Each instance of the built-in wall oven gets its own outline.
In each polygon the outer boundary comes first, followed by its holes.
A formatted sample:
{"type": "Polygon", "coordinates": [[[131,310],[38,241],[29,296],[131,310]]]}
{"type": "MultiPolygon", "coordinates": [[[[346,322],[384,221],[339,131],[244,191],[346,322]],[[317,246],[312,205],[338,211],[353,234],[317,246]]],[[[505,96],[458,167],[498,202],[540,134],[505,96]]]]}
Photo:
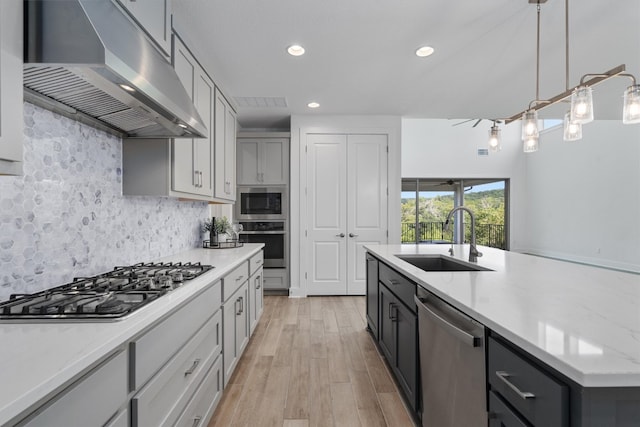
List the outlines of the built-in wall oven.
{"type": "Polygon", "coordinates": [[[264,268],[287,268],[288,250],[287,221],[239,221],[243,228],[243,230],[240,234],[240,238],[243,242],[252,243],[264,243],[264,268]]]}
{"type": "Polygon", "coordinates": [[[256,187],[238,186],[235,208],[236,219],[240,221],[249,221],[253,220],[258,221],[282,221],[287,219],[288,204],[287,191],[286,186],[262,187],[256,187]]]}

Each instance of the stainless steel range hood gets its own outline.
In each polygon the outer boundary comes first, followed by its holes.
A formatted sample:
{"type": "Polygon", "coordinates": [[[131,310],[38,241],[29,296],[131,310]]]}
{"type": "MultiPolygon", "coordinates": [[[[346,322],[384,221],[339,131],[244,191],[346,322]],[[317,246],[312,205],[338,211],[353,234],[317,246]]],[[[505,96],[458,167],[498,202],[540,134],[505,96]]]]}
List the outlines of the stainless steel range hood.
{"type": "Polygon", "coordinates": [[[204,137],[208,131],[173,68],[142,32],[111,0],[26,0],[25,5],[25,51],[23,79],[26,99],[62,114],[123,136],[143,138],[188,137],[204,137]]]}

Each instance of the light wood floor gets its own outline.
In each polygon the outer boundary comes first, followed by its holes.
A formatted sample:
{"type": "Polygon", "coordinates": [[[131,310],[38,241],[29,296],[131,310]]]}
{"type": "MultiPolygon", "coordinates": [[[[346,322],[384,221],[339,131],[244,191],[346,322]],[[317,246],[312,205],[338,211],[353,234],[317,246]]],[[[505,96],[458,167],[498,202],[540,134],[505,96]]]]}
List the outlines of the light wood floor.
{"type": "Polygon", "coordinates": [[[266,296],[264,313],[249,344],[226,388],[209,426],[252,426],[296,427],[319,426],[391,426],[396,427],[415,426],[372,339],[365,329],[365,297],[311,297],[297,300],[281,296],[266,296]]]}

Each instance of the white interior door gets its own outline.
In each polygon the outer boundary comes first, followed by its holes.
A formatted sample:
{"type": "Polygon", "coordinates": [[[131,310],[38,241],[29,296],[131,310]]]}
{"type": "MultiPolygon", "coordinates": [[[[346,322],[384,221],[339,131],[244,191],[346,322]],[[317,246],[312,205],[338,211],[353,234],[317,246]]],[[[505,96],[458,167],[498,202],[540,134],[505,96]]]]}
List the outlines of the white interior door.
{"type": "Polygon", "coordinates": [[[346,172],[347,166],[347,135],[308,134],[307,139],[307,205],[308,209],[306,249],[307,261],[307,283],[309,295],[345,295],[347,274],[347,203],[346,172]]]}
{"type": "Polygon", "coordinates": [[[306,244],[307,258],[307,295],[365,295],[366,266],[364,244],[387,244],[387,207],[388,203],[387,188],[387,135],[344,135],[310,134],[307,138],[307,200],[308,224],[306,244]]]}
{"type": "Polygon", "coordinates": [[[366,291],[366,261],[364,245],[369,244],[387,244],[387,207],[388,203],[387,186],[387,153],[388,139],[387,135],[348,135],[347,184],[348,188],[347,205],[348,218],[347,223],[347,247],[348,271],[346,293],[350,295],[364,295],[366,291]]]}

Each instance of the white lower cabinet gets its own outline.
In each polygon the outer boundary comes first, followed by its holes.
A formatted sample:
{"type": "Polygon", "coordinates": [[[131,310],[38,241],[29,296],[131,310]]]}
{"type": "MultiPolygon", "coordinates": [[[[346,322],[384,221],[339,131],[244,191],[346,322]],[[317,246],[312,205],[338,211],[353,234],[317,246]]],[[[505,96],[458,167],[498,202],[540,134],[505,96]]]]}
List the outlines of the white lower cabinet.
{"type": "Polygon", "coordinates": [[[68,426],[103,426],[112,420],[127,400],[127,352],[122,350],[95,368],[52,400],[49,404],[42,407],[24,421],[17,425],[21,426],[35,427],[68,426]]]}
{"type": "Polygon", "coordinates": [[[248,285],[248,280],[245,280],[237,290],[224,304],[222,309],[223,313],[223,352],[224,374],[224,385],[226,386],[249,339],[249,313],[248,302],[249,298],[248,285]]]}
{"type": "Polygon", "coordinates": [[[263,268],[261,267],[251,275],[249,282],[249,312],[250,334],[254,334],[253,333],[262,314],[263,310],[263,268]]]}
{"type": "Polygon", "coordinates": [[[193,399],[189,403],[174,426],[179,427],[204,427],[213,414],[214,411],[221,398],[223,390],[223,360],[222,355],[219,355],[197,390],[193,399]]]}
{"type": "Polygon", "coordinates": [[[206,323],[179,351],[132,399],[132,416],[133,426],[150,426],[173,425],[177,420],[184,407],[191,399],[199,385],[220,353],[221,313],[219,309],[206,323]]]}
{"type": "Polygon", "coordinates": [[[127,408],[123,410],[111,419],[105,426],[106,427],[128,427],[129,425],[129,420],[130,416],[129,412],[127,408]]]}

